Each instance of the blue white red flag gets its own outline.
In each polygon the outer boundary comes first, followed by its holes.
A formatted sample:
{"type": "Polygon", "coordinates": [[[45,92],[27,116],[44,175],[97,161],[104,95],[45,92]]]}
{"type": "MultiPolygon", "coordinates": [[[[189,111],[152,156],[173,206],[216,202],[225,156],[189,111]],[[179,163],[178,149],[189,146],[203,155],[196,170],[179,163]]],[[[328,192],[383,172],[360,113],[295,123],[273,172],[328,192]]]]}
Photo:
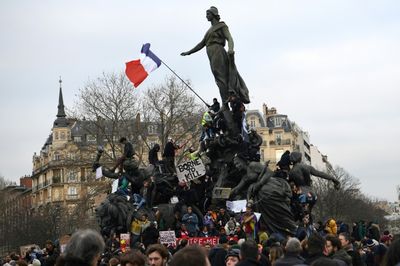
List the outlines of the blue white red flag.
{"type": "Polygon", "coordinates": [[[140,59],[131,61],[126,63],[126,68],[125,72],[130,81],[132,82],[135,88],[139,86],[146,78],[149,74],[151,72],[158,68],[161,64],[161,60],[153,53],[150,50],[150,45],[151,44],[147,43],[142,46],[140,59]]]}

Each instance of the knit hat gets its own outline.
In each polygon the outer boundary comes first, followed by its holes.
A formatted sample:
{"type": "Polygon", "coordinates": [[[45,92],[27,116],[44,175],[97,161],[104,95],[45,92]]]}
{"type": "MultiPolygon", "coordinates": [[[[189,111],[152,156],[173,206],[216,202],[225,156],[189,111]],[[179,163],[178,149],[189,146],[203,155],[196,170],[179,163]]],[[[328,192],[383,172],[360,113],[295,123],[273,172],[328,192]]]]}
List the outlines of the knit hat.
{"type": "Polygon", "coordinates": [[[237,257],[239,260],[240,256],[239,258],[240,250],[238,249],[230,249],[227,253],[227,255],[225,257],[225,261],[229,258],[227,257],[232,257],[230,256],[237,257]]]}
{"type": "Polygon", "coordinates": [[[368,239],[366,242],[367,247],[373,248],[371,247],[375,246],[375,244],[372,239],[368,239]]]}
{"type": "Polygon", "coordinates": [[[35,259],[32,261],[32,265],[35,266],[41,266],[41,262],[37,259],[35,259]]]}

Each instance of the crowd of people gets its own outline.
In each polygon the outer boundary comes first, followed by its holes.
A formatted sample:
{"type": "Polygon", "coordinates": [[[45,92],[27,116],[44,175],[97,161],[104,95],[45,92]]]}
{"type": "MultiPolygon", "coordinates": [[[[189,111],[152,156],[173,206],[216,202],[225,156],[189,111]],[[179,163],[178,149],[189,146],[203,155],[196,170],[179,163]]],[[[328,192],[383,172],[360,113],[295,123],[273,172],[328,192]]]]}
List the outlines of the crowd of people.
{"type": "Polygon", "coordinates": [[[387,230],[381,232],[378,224],[360,221],[352,226],[330,219],[325,222],[309,223],[309,218],[305,216],[299,226],[295,236],[285,236],[278,234],[268,234],[257,227],[257,220],[249,205],[245,212],[239,215],[238,219],[231,213],[223,208],[219,209],[217,213],[210,210],[204,216],[201,229],[197,227],[198,219],[190,207],[179,221],[180,227],[175,229],[176,237],[176,244],[161,244],[157,222],[151,221],[144,215],[141,220],[132,224],[130,243],[126,243],[115,234],[106,240],[96,231],[88,229],[75,232],[70,239],[66,247],[61,248],[58,242],[47,241],[43,250],[33,247],[22,256],[12,253],[6,256],[0,264],[4,266],[14,265],[53,266],[88,265],[134,266],[149,265],[153,266],[198,265],[222,266],[245,265],[272,265],[276,266],[291,265],[318,265],[359,266],[400,265],[400,235],[393,235],[387,230]],[[197,238],[214,238],[217,242],[210,241],[196,242],[201,244],[193,244],[192,239],[197,238]]]}

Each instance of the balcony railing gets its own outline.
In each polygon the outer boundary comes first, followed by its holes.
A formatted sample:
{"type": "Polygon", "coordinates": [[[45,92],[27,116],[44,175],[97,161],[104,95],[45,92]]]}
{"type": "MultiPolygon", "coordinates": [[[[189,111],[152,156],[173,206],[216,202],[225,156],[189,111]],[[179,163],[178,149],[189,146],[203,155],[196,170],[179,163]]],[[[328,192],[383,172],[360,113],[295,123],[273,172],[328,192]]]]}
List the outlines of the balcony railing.
{"type": "Polygon", "coordinates": [[[71,194],[67,195],[67,200],[74,200],[79,199],[79,194],[71,194]]]}

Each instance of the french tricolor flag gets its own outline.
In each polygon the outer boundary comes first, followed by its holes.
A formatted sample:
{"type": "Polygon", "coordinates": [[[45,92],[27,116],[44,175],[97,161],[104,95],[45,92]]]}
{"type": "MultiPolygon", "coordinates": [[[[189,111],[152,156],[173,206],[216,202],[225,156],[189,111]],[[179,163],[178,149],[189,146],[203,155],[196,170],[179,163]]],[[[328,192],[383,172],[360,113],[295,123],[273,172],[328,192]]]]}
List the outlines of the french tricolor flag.
{"type": "Polygon", "coordinates": [[[153,53],[150,50],[150,45],[151,44],[147,43],[142,46],[141,53],[141,59],[131,61],[126,63],[126,68],[125,72],[130,81],[132,82],[135,88],[139,86],[146,78],[149,74],[151,72],[158,68],[161,64],[161,60],[153,53]]]}

